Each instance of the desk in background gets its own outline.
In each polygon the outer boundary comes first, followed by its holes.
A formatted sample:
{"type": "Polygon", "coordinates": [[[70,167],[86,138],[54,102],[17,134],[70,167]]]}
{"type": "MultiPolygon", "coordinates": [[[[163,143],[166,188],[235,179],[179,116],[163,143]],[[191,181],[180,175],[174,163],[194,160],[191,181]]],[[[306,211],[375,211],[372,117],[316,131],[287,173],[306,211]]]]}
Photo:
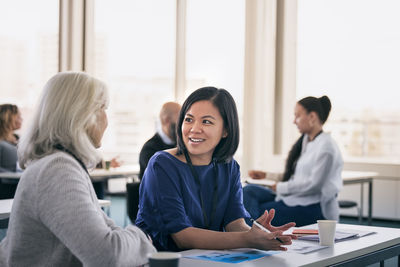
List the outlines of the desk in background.
{"type": "MultiPolygon", "coordinates": [[[[1,219],[0,225],[0,229],[2,229],[7,228],[8,224],[8,219],[10,215],[13,203],[13,199],[2,199],[4,200],[0,200],[0,221],[1,219]]],[[[109,200],[99,199],[99,205],[104,208],[109,208],[111,205],[111,201],[109,200]]]]}
{"type": "Polygon", "coordinates": [[[22,174],[22,172],[0,172],[0,178],[11,179],[20,179],[20,178],[22,174]]]}
{"type": "MultiPolygon", "coordinates": [[[[397,256],[400,261],[400,229],[354,225],[338,224],[336,229],[352,229],[364,231],[373,231],[377,233],[365,237],[338,242],[334,246],[306,254],[302,254],[283,252],[273,255],[255,260],[234,264],[224,264],[224,263],[182,258],[179,265],[181,267],[200,267],[223,266],[248,267],[257,267],[272,266],[289,267],[296,266],[306,267],[329,266],[346,266],[350,267],[357,266],[365,266],[379,262],[397,256]]],[[[189,250],[181,252],[183,255],[195,252],[200,252],[203,250],[189,250]]]]}
{"type": "Polygon", "coordinates": [[[4,200],[0,200],[0,219],[4,219],[9,217],[10,214],[13,201],[13,199],[2,199],[4,200]]]}
{"type": "MultiPolygon", "coordinates": [[[[137,176],[139,173],[139,169],[140,169],[139,165],[128,165],[124,166],[123,164],[123,166],[116,168],[110,168],[109,170],[101,169],[95,169],[90,171],[89,173],[92,181],[104,181],[108,179],[119,178],[137,176]]],[[[13,179],[20,179],[20,178],[23,173],[24,172],[4,172],[0,173],[0,178],[13,179]]]]}
{"type": "Polygon", "coordinates": [[[136,177],[139,175],[140,167],[139,165],[123,165],[123,166],[116,168],[110,168],[109,170],[101,169],[95,169],[89,172],[92,181],[104,181],[109,179],[118,178],[136,177]]]}
{"type": "Polygon", "coordinates": [[[363,214],[364,204],[364,183],[368,183],[368,225],[371,225],[372,219],[372,214],[373,192],[373,178],[377,177],[379,173],[373,172],[367,172],[347,171],[343,171],[342,174],[343,184],[346,185],[355,184],[359,184],[361,185],[360,204],[361,214],[363,214]]]}

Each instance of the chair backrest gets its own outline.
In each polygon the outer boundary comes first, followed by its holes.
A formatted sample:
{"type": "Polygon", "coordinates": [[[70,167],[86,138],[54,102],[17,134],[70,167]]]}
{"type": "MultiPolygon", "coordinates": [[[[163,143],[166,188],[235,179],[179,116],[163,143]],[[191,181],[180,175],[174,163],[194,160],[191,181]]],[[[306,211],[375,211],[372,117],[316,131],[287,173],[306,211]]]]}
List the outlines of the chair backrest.
{"type": "Polygon", "coordinates": [[[137,181],[136,182],[128,183],[126,184],[127,194],[127,211],[129,218],[133,224],[135,222],[139,207],[139,191],[140,183],[141,182],[137,181]]]}

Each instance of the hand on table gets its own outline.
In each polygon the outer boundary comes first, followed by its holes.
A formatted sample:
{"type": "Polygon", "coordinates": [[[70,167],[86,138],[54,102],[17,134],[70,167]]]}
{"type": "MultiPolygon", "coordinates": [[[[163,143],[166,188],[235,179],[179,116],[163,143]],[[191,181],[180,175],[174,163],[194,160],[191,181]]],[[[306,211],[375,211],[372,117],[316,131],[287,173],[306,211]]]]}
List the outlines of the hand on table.
{"type": "Polygon", "coordinates": [[[115,168],[120,167],[123,163],[120,159],[119,161],[119,156],[115,157],[111,159],[110,167],[115,168]]]}

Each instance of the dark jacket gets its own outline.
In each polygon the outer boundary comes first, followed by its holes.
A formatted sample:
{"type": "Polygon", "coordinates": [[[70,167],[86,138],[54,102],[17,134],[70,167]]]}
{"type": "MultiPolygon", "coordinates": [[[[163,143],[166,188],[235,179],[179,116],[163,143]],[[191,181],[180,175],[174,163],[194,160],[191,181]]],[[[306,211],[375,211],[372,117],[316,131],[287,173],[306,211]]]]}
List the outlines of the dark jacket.
{"type": "Polygon", "coordinates": [[[162,139],[158,133],[156,133],[153,137],[146,142],[143,146],[140,153],[139,158],[140,169],[139,178],[140,180],[143,176],[144,172],[151,157],[158,151],[164,150],[176,147],[176,144],[169,145],[164,143],[162,139]]]}

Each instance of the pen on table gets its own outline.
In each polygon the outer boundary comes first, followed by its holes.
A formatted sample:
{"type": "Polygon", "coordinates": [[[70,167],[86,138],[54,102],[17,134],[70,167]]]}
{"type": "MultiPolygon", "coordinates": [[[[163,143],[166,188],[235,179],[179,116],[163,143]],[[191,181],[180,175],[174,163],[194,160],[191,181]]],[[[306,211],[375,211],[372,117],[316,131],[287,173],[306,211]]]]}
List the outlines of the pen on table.
{"type": "MultiPolygon", "coordinates": [[[[271,232],[255,220],[253,219],[250,220],[254,223],[252,224],[254,224],[263,231],[267,233],[271,233],[271,232]]],[[[280,238],[276,237],[275,239],[279,241],[280,243],[284,243],[280,238]]]]}

